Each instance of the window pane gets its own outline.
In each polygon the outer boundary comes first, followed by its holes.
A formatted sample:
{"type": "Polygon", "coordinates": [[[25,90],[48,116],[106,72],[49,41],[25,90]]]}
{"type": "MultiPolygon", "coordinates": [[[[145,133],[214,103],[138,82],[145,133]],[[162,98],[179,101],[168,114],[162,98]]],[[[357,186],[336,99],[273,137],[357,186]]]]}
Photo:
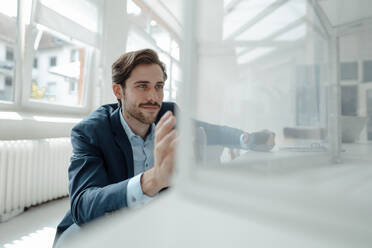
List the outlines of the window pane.
{"type": "Polygon", "coordinates": [[[137,4],[132,1],[134,0],[127,0],[127,14],[135,16],[137,16],[141,14],[142,10],[137,4]]]}
{"type": "Polygon", "coordinates": [[[160,25],[154,20],[152,20],[150,24],[150,32],[149,32],[151,36],[155,41],[158,47],[167,52],[170,53],[171,39],[171,37],[168,31],[167,31],[160,25]]]}
{"type": "Polygon", "coordinates": [[[351,116],[357,116],[357,106],[358,94],[358,90],[357,86],[342,86],[341,89],[341,103],[342,101],[341,107],[341,111],[342,115],[351,116]]]}
{"type": "Polygon", "coordinates": [[[341,80],[358,80],[358,63],[356,62],[345,62],[341,63],[341,68],[340,74],[341,80]]]}
{"type": "Polygon", "coordinates": [[[34,100],[61,104],[66,105],[81,105],[83,100],[83,86],[85,71],[84,71],[86,48],[82,45],[74,44],[46,31],[39,30],[39,36],[41,37],[35,45],[37,48],[35,55],[32,76],[31,91],[30,98],[34,100]]]}
{"type": "Polygon", "coordinates": [[[179,85],[180,85],[181,79],[181,71],[179,66],[177,63],[173,62],[172,66],[171,89],[171,96],[173,101],[175,101],[179,85]]]}
{"type": "Polygon", "coordinates": [[[17,1],[12,1],[0,0],[0,101],[13,101],[14,97],[15,68],[15,52],[16,46],[17,24],[17,1]]]}
{"type": "Polygon", "coordinates": [[[176,59],[176,60],[180,60],[180,49],[179,44],[175,41],[173,39],[171,44],[172,46],[171,50],[172,48],[171,53],[172,57],[176,59]]]}
{"type": "Polygon", "coordinates": [[[142,36],[137,32],[131,29],[128,33],[128,35],[126,51],[132,51],[141,49],[148,48],[154,49],[154,47],[147,39],[142,36]]]}
{"type": "Polygon", "coordinates": [[[59,14],[64,16],[70,19],[84,27],[94,32],[97,32],[98,27],[98,10],[97,5],[98,1],[80,0],[79,1],[73,0],[66,0],[62,1],[58,0],[40,0],[41,3],[47,7],[55,11],[59,14]]]}
{"type": "MultiPolygon", "coordinates": [[[[195,109],[191,114],[193,118],[215,124],[235,127],[249,133],[267,129],[276,132],[276,142],[275,151],[281,151],[289,156],[298,156],[298,152],[316,151],[327,155],[329,145],[326,135],[328,125],[327,108],[328,98],[328,42],[323,30],[317,23],[317,15],[313,12],[312,5],[307,0],[274,1],[258,0],[232,1],[229,9],[222,14],[217,10],[200,5],[195,33],[197,51],[186,51],[195,54],[197,63],[196,78],[192,85],[194,94],[192,99],[195,109]]],[[[212,146],[205,148],[205,154],[194,153],[195,157],[203,165],[217,166],[222,162],[222,152],[216,152],[212,146]]],[[[242,165],[248,162],[252,164],[262,160],[271,161],[273,153],[255,153],[247,149],[242,149],[250,154],[241,158],[242,165]]],[[[241,149],[239,137],[230,142],[229,137],[224,140],[216,137],[216,145],[221,144],[225,147],[241,149]]],[[[260,145],[251,147],[257,152],[268,148],[260,145]]],[[[202,137],[199,142],[205,145],[202,137]]],[[[230,161],[236,157],[231,156],[230,161]]]]}
{"type": "Polygon", "coordinates": [[[363,62],[363,82],[372,82],[372,61],[370,60],[368,60],[363,62]]]}
{"type": "Polygon", "coordinates": [[[367,128],[368,136],[368,140],[372,140],[372,90],[368,90],[367,93],[367,114],[369,118],[368,119],[367,128]]]}

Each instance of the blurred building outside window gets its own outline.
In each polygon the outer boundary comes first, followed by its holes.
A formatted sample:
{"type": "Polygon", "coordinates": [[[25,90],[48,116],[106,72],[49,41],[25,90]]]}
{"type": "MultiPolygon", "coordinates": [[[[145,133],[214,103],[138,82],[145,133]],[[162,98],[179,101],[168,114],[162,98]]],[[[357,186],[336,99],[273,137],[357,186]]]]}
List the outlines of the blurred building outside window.
{"type": "Polygon", "coordinates": [[[5,101],[10,102],[14,100],[14,92],[15,72],[15,63],[16,63],[14,51],[16,45],[17,35],[17,1],[12,1],[0,0],[0,101],[5,101]]]}
{"type": "Polygon", "coordinates": [[[41,36],[38,42],[35,46],[37,49],[35,53],[35,59],[37,62],[37,67],[34,67],[32,71],[32,81],[34,85],[31,88],[30,99],[44,102],[57,103],[65,105],[81,105],[82,101],[84,86],[83,87],[85,71],[85,47],[80,44],[75,44],[60,37],[58,37],[56,32],[49,32],[40,28],[39,32],[41,36]],[[40,92],[36,94],[35,92],[40,92]]]}

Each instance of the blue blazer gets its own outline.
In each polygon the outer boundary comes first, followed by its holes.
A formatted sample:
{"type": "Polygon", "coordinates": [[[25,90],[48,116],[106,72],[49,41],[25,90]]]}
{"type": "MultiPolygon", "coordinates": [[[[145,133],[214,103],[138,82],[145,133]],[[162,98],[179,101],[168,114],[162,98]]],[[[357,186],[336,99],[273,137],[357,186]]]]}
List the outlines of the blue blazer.
{"type": "MultiPolygon", "coordinates": [[[[81,121],[72,129],[71,136],[71,141],[73,149],[73,154],[70,160],[70,165],[68,170],[69,180],[69,186],[70,208],[66,215],[58,226],[55,241],[70,226],[74,223],[81,225],[106,213],[122,208],[127,207],[126,194],[128,180],[134,176],[133,157],[132,148],[120,121],[120,109],[117,104],[104,105],[81,121]]],[[[240,130],[224,126],[220,126],[204,123],[206,122],[195,121],[196,125],[204,128],[207,136],[207,145],[218,145],[235,146],[240,144],[240,136],[243,132],[240,130]]],[[[174,113],[177,107],[174,103],[164,102],[155,121],[155,125],[164,113],[169,110],[174,113]]]]}

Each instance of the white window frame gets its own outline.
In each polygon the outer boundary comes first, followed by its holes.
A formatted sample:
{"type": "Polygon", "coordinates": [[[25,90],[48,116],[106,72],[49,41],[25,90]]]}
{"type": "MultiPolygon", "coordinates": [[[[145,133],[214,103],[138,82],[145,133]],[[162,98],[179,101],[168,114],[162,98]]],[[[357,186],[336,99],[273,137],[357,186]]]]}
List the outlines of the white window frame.
{"type": "Polygon", "coordinates": [[[88,30],[80,25],[48,8],[43,5],[37,0],[32,0],[32,6],[31,10],[26,10],[27,0],[18,0],[17,19],[17,37],[16,46],[14,50],[15,64],[14,96],[12,102],[4,101],[0,101],[0,111],[6,111],[29,112],[41,112],[53,114],[63,114],[84,115],[89,113],[93,105],[93,92],[94,86],[98,77],[97,70],[92,70],[95,66],[95,58],[100,42],[100,38],[99,34],[88,30]],[[30,93],[33,64],[35,56],[34,43],[37,33],[37,27],[45,27],[49,30],[69,38],[73,43],[82,43],[86,46],[85,65],[85,72],[83,86],[83,100],[81,105],[73,106],[47,102],[36,101],[30,98],[30,93]],[[30,26],[31,32],[26,32],[26,11],[31,11],[30,26]]]}

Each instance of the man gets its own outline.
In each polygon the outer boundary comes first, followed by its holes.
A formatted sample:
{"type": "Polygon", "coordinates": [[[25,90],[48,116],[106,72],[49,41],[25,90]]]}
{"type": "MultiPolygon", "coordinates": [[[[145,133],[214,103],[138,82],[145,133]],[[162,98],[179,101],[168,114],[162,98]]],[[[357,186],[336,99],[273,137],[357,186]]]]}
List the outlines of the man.
{"type": "MultiPolygon", "coordinates": [[[[73,128],[71,135],[71,140],[73,147],[73,153],[69,170],[69,182],[70,204],[71,208],[57,228],[55,243],[66,229],[71,230],[104,214],[121,208],[132,207],[148,201],[163,189],[168,188],[174,165],[174,153],[177,136],[175,128],[176,120],[174,115],[176,107],[174,103],[163,102],[163,89],[167,75],[163,64],[155,52],[149,49],[145,49],[124,54],[112,65],[112,87],[119,104],[104,105],[84,119],[73,128]]],[[[274,144],[274,135],[269,132],[261,132],[249,134],[237,129],[209,124],[195,120],[196,127],[202,129],[205,133],[207,145],[241,146],[258,150],[270,150],[274,144]]]]}

